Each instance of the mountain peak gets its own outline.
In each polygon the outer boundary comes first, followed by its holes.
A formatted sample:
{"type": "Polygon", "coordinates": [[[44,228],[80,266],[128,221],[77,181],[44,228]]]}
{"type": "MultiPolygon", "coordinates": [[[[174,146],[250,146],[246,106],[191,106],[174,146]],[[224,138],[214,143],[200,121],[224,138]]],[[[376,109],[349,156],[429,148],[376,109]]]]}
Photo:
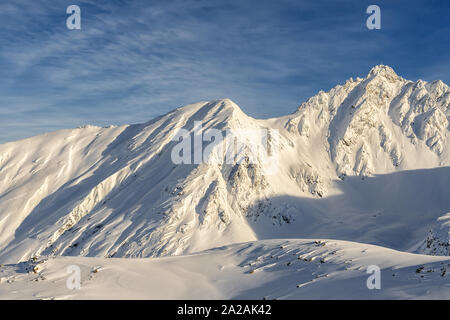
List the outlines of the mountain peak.
{"type": "Polygon", "coordinates": [[[180,109],[184,112],[190,112],[195,111],[193,115],[198,120],[209,121],[207,120],[215,119],[215,121],[222,119],[222,121],[234,119],[239,118],[244,119],[248,118],[248,117],[237,104],[230,99],[226,98],[224,99],[220,99],[208,101],[203,102],[185,106],[180,109]]]}
{"type": "Polygon", "coordinates": [[[192,109],[198,110],[203,109],[204,112],[216,111],[220,110],[221,111],[238,111],[242,112],[242,111],[239,106],[230,99],[229,98],[225,98],[223,99],[219,99],[199,102],[182,106],[182,107],[178,108],[178,110],[182,110],[186,111],[192,109]]]}
{"type": "Polygon", "coordinates": [[[398,76],[394,70],[390,67],[386,65],[376,65],[378,66],[374,66],[370,71],[368,75],[368,77],[371,77],[380,76],[392,78],[393,77],[398,77],[398,76]]]}
{"type": "Polygon", "coordinates": [[[242,112],[241,108],[234,102],[231,99],[227,98],[223,98],[225,99],[221,99],[213,101],[211,102],[217,105],[220,105],[226,109],[229,109],[242,112]]]}

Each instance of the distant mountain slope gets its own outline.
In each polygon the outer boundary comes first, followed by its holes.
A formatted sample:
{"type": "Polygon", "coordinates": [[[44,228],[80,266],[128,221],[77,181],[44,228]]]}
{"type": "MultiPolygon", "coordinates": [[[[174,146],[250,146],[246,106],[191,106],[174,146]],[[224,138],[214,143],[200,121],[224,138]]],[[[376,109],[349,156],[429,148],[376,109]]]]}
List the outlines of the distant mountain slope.
{"type": "MultiPolygon", "coordinates": [[[[440,81],[431,83],[405,81],[389,67],[377,66],[363,79],[350,80],[327,93],[321,92],[301,105],[295,113],[280,118],[260,120],[249,117],[235,104],[227,99],[188,105],[144,124],[107,128],[89,127],[60,131],[16,142],[0,145],[0,262],[18,262],[42,255],[74,255],[104,257],[146,257],[185,254],[232,243],[261,239],[322,237],[367,242],[407,251],[423,240],[430,226],[439,216],[450,211],[450,150],[449,128],[450,110],[450,89],[440,81]],[[217,129],[224,134],[229,130],[266,130],[280,133],[277,171],[274,175],[264,161],[229,163],[174,164],[171,157],[180,128],[194,135],[196,121],[201,121],[204,130],[217,129]]],[[[221,147],[226,148],[225,140],[213,147],[211,155],[218,155],[221,147]]]]}

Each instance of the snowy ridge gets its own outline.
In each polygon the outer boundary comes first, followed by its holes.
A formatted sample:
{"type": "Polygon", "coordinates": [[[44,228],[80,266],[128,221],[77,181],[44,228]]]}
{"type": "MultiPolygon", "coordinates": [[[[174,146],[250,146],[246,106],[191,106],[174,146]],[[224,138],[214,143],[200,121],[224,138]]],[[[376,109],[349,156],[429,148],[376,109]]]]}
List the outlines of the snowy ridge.
{"type": "Polygon", "coordinates": [[[448,279],[450,268],[450,258],[406,253],[376,246],[350,242],[324,239],[310,240],[281,240],[263,240],[217,248],[190,255],[148,259],[116,259],[69,257],[57,257],[18,264],[7,265],[0,269],[0,298],[19,299],[252,299],[258,300],[285,299],[450,299],[450,285],[448,279]],[[67,276],[66,270],[68,265],[78,265],[81,270],[81,290],[69,290],[65,287],[67,276]],[[378,265],[381,270],[381,290],[368,290],[366,286],[368,276],[366,272],[368,265],[378,265]]]}
{"type": "Polygon", "coordinates": [[[449,141],[448,137],[450,110],[450,90],[443,82],[437,81],[429,84],[421,80],[414,83],[397,76],[391,68],[386,66],[378,66],[373,68],[365,79],[348,80],[343,86],[338,86],[327,93],[321,92],[300,106],[295,118],[289,120],[289,127],[292,132],[297,125],[299,134],[309,139],[319,139],[323,145],[329,145],[331,159],[336,164],[338,176],[353,175],[369,176],[374,173],[390,172],[396,169],[407,169],[431,167],[449,164],[449,141]]]}
{"type": "Polygon", "coordinates": [[[280,118],[260,120],[249,117],[234,103],[228,99],[196,103],[180,108],[144,124],[103,128],[89,126],[72,130],[64,130],[0,146],[0,263],[15,263],[42,256],[137,257],[152,257],[187,254],[234,243],[276,238],[331,238],[370,243],[406,251],[422,242],[429,228],[439,216],[450,211],[448,188],[450,184],[449,128],[450,110],[450,89],[440,81],[430,83],[408,81],[400,77],[389,67],[377,66],[363,79],[350,80],[326,93],[322,92],[303,103],[295,113],[280,118]],[[171,160],[171,152],[176,143],[174,139],[179,129],[185,129],[194,134],[194,121],[201,121],[204,129],[213,128],[224,132],[228,129],[267,129],[280,131],[279,171],[276,175],[268,174],[264,163],[243,163],[225,164],[209,163],[176,165],[171,160]]]}

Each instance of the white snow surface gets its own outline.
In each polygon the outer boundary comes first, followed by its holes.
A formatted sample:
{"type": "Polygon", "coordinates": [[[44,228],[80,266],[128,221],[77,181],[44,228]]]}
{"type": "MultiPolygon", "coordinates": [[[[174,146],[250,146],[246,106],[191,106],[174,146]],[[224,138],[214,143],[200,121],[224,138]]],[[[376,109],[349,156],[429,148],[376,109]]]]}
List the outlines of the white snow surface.
{"type": "Polygon", "coordinates": [[[442,82],[407,81],[386,66],[375,66],[364,79],[351,79],[327,92],[322,91],[304,103],[291,115],[265,120],[251,118],[229,99],[195,103],[183,107],[143,124],[100,128],[92,126],[54,132],[15,142],[0,145],[0,265],[0,298],[193,298],[408,298],[449,297],[448,274],[442,270],[448,262],[450,195],[450,88],[442,82]],[[177,165],[171,161],[171,151],[177,142],[172,141],[180,128],[194,132],[194,121],[202,121],[203,129],[261,129],[278,130],[281,136],[278,172],[270,175],[264,163],[207,164],[177,165]],[[66,264],[82,265],[85,275],[83,289],[73,294],[63,286],[66,264]],[[365,269],[368,263],[382,266],[386,289],[377,293],[365,287],[365,269]],[[286,265],[295,253],[332,258],[329,263],[313,263],[292,267],[286,265]],[[46,280],[29,282],[37,274],[24,272],[24,266],[47,259],[42,275],[46,280]],[[429,264],[430,270],[423,279],[415,271],[423,264],[429,264]],[[246,262],[254,262],[262,272],[246,273],[246,262]],[[326,246],[319,248],[310,240],[329,239],[326,246]],[[104,271],[92,274],[88,271],[96,265],[104,266],[104,271]],[[429,244],[435,233],[440,240],[429,244]],[[332,255],[335,250],[343,255],[332,255]],[[272,261],[269,256],[280,257],[272,261]]]}
{"type": "Polygon", "coordinates": [[[169,257],[133,259],[115,258],[55,257],[34,262],[3,266],[1,272],[0,298],[17,299],[418,299],[450,299],[450,285],[446,272],[450,271],[450,259],[446,257],[411,254],[377,246],[344,241],[328,240],[286,240],[278,239],[236,244],[189,255],[169,257]],[[66,286],[67,276],[67,267],[75,264],[81,268],[81,289],[69,291],[66,286]],[[381,267],[381,290],[368,290],[366,284],[369,275],[366,271],[371,264],[381,267]]]}

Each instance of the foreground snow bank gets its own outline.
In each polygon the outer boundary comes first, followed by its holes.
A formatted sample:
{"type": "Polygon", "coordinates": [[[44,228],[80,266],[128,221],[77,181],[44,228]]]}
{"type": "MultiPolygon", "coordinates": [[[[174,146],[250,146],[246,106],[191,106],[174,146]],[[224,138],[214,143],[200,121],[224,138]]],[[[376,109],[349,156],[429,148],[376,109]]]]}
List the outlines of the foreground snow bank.
{"type": "Polygon", "coordinates": [[[337,240],[297,240],[266,240],[232,245],[184,256],[142,259],[115,259],[76,257],[60,257],[0,267],[0,299],[316,299],[450,299],[450,284],[449,280],[450,257],[430,256],[401,252],[377,246],[337,240]],[[377,265],[381,270],[381,290],[371,290],[367,289],[367,267],[377,265]],[[68,276],[67,267],[77,265],[81,271],[81,290],[69,290],[66,285],[68,276]]]}

